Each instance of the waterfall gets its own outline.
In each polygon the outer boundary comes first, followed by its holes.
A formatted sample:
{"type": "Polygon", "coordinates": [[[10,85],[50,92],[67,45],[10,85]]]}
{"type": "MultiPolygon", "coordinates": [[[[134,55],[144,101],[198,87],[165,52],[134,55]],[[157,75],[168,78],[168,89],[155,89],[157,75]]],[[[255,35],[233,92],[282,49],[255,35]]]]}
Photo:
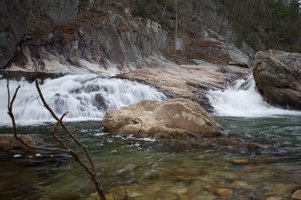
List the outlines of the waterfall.
{"type": "Polygon", "coordinates": [[[264,117],[282,115],[301,115],[301,111],[287,110],[283,109],[272,106],[265,102],[263,98],[256,89],[255,82],[252,76],[245,80],[238,80],[231,86],[227,89],[223,91],[209,91],[208,96],[209,100],[211,104],[214,108],[214,110],[217,115],[226,116],[253,117],[264,117]]]}
{"type": "MultiPolygon", "coordinates": [[[[136,103],[143,100],[161,100],[165,98],[164,94],[149,86],[134,82],[113,78],[104,78],[94,74],[87,74],[85,75],[67,75],[59,78],[43,80],[40,86],[46,100],[52,109],[59,115],[63,114],[64,112],[69,111],[69,113],[66,118],[67,121],[96,120],[101,120],[103,117],[106,110],[113,109],[136,103]]],[[[25,125],[40,124],[46,122],[53,122],[54,120],[43,106],[36,90],[34,82],[31,83],[23,79],[19,81],[13,80],[10,81],[10,91],[11,96],[18,85],[21,85],[18,95],[14,104],[13,111],[18,125],[25,125]]],[[[0,79],[0,85],[2,89],[0,92],[1,97],[0,102],[0,125],[10,125],[11,123],[10,119],[7,114],[7,102],[6,79],[0,79]]]]}

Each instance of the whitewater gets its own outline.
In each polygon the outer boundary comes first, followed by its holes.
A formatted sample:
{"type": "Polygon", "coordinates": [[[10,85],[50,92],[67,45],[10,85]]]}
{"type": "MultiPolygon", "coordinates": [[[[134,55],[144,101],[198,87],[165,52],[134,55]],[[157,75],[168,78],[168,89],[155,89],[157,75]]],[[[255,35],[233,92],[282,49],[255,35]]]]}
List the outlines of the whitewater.
{"type": "MultiPolygon", "coordinates": [[[[45,98],[49,105],[59,116],[68,111],[69,113],[64,120],[69,121],[102,120],[105,112],[109,109],[114,109],[133,104],[143,100],[161,100],[166,98],[164,94],[149,86],[135,82],[114,78],[104,78],[103,76],[94,74],[87,74],[83,75],[67,75],[53,79],[46,79],[41,81],[40,86],[45,98]]],[[[21,80],[9,80],[11,97],[15,89],[20,85],[21,87],[13,107],[13,112],[16,119],[17,125],[26,125],[41,124],[47,122],[55,122],[49,113],[43,106],[35,86],[35,82],[28,82],[24,78],[21,80]]],[[[0,92],[0,126],[11,126],[11,121],[7,113],[7,91],[6,89],[7,79],[0,79],[0,87],[2,88],[0,92]]]]}
{"type": "Polygon", "coordinates": [[[278,108],[267,103],[259,93],[256,88],[255,82],[253,76],[251,76],[246,80],[240,79],[236,81],[224,91],[220,90],[216,91],[209,91],[207,96],[211,105],[213,106],[215,114],[221,116],[244,117],[273,117],[287,115],[301,115],[300,111],[278,108]]]}

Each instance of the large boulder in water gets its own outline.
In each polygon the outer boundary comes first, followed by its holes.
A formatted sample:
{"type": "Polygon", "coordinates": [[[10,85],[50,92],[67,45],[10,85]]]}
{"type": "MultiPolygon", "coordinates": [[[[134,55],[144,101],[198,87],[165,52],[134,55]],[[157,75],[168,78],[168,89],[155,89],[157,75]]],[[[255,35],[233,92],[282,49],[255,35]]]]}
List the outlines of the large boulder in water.
{"type": "Polygon", "coordinates": [[[215,137],[221,135],[222,131],[218,124],[213,121],[205,110],[200,105],[189,99],[178,98],[161,101],[154,101],[146,100],[131,106],[124,107],[118,110],[111,110],[106,113],[103,121],[103,125],[106,130],[114,134],[129,135],[133,135],[137,137],[154,137],[158,140],[177,140],[185,142],[187,141],[199,142],[204,137],[215,137]]]}
{"type": "Polygon", "coordinates": [[[281,51],[273,50],[263,52],[263,51],[258,52],[255,57],[255,66],[253,70],[254,77],[257,87],[259,91],[269,103],[280,106],[285,107],[297,109],[301,109],[301,53],[290,53],[281,51]]]}

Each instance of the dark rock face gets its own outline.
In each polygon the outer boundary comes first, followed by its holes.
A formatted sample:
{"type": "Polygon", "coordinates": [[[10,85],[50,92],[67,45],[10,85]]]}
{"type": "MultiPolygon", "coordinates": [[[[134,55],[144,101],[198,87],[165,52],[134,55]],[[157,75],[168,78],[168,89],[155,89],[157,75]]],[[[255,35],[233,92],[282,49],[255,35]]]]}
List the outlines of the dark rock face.
{"type": "Polygon", "coordinates": [[[16,5],[14,1],[11,1],[5,0],[0,2],[0,68],[2,68],[9,63],[14,56],[17,49],[18,44],[21,42],[23,34],[24,34],[25,30],[25,25],[22,20],[20,16],[15,16],[11,15],[11,13],[16,12],[18,13],[20,11],[20,7],[16,5]]]}
{"type": "Polygon", "coordinates": [[[89,2],[76,0],[22,1],[22,3],[16,0],[2,0],[0,11],[1,15],[0,28],[0,68],[15,66],[21,67],[35,71],[46,71],[50,68],[56,68],[48,62],[54,62],[54,65],[64,65],[76,67],[83,67],[87,64],[85,61],[95,64],[94,68],[105,68],[113,67],[122,71],[124,65],[131,67],[139,67],[148,64],[146,58],[150,56],[158,56],[159,50],[165,47],[167,40],[167,32],[157,23],[150,20],[137,17],[133,18],[124,14],[121,10],[117,10],[111,5],[107,5],[97,1],[89,2]]]}
{"type": "Polygon", "coordinates": [[[270,104],[297,109],[301,109],[301,54],[297,53],[291,53],[280,51],[272,50],[264,52],[261,51],[256,54],[255,61],[255,66],[253,70],[254,77],[257,87],[260,92],[266,99],[270,104]]]}
{"type": "MultiPolygon", "coordinates": [[[[129,71],[145,66],[168,66],[173,65],[163,57],[174,59],[174,11],[163,12],[165,17],[155,18],[156,14],[143,14],[149,12],[147,7],[158,3],[144,1],[138,9],[140,1],[125,1],[115,0],[107,1],[95,0],[91,1],[77,0],[29,0],[25,1],[13,0],[1,0],[0,5],[0,68],[20,67],[32,71],[57,72],[65,67],[67,71],[85,68],[89,71],[104,71],[108,69],[116,69],[120,72],[129,71]],[[89,67],[89,63],[94,65],[89,67]]],[[[245,47],[243,51],[240,50],[226,40],[224,36],[231,32],[228,24],[224,19],[214,14],[213,4],[198,3],[194,6],[195,0],[181,1],[182,5],[179,9],[179,30],[177,45],[178,56],[177,60],[181,63],[190,62],[190,58],[202,59],[221,64],[231,64],[243,66],[247,66],[249,57],[245,52],[252,54],[252,50],[245,47]]]]}
{"type": "Polygon", "coordinates": [[[56,24],[63,24],[69,21],[75,17],[78,13],[79,4],[79,0],[49,0],[47,1],[39,0],[39,2],[42,6],[41,9],[42,13],[44,11],[47,16],[56,24]]]}

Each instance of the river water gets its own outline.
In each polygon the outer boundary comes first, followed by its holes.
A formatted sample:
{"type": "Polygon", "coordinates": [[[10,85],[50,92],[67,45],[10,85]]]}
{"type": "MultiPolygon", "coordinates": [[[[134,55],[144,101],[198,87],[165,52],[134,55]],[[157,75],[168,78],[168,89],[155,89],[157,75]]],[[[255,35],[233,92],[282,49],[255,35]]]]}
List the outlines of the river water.
{"type": "MultiPolygon", "coordinates": [[[[267,114],[262,106],[256,112],[249,114],[253,109],[245,111],[227,104],[232,103],[230,94],[254,92],[251,86],[244,87],[247,83],[242,82],[225,91],[211,92],[210,97],[215,109],[214,117],[233,138],[239,138],[246,143],[257,144],[256,148],[248,148],[231,143],[210,144],[197,147],[178,146],[158,143],[151,138],[137,139],[130,137],[124,138],[110,135],[102,130],[101,123],[102,115],[89,117],[82,122],[82,115],[73,114],[69,119],[68,126],[89,149],[95,162],[104,187],[109,197],[119,197],[123,195],[126,187],[130,199],[222,199],[265,199],[271,196],[281,196],[286,199],[290,197],[292,192],[301,185],[301,117],[298,111],[273,110],[267,114]],[[230,107],[229,111],[220,107],[226,108],[230,107]],[[235,114],[230,112],[235,108],[235,114]]],[[[17,158],[9,154],[0,154],[0,199],[95,199],[93,186],[84,172],[76,163],[64,155],[42,153],[38,155],[28,153],[17,158]]],[[[75,88],[76,82],[87,78],[70,76],[66,79],[74,81],[70,85],[60,80],[49,80],[58,82],[56,88],[47,90],[47,81],[41,86],[44,93],[50,95],[51,91],[56,91],[47,99],[64,96],[64,100],[69,99],[76,101],[76,94],[82,93],[86,89],[79,84],[75,88]]],[[[39,121],[34,123],[34,116],[41,112],[33,109],[35,114],[29,114],[24,117],[22,113],[18,114],[19,126],[19,133],[39,134],[47,142],[51,143],[50,131],[52,124],[43,124],[39,121]],[[26,118],[33,120],[30,125],[26,118]]],[[[131,99],[122,104],[112,105],[117,107],[135,102],[145,98],[158,100],[166,98],[154,89],[137,83],[125,82],[119,79],[120,83],[115,89],[127,84],[126,89],[137,87],[126,94],[131,99]]],[[[29,100],[28,93],[35,93],[34,88],[22,90],[27,94],[22,94],[20,89],[20,104],[30,108],[29,100]]],[[[0,133],[6,133],[10,131],[9,122],[1,119],[0,133]]],[[[87,80],[101,80],[95,84],[102,88],[103,78],[93,76],[87,80]]],[[[257,101],[258,106],[263,104],[270,109],[279,109],[270,106],[261,101],[257,101]]],[[[30,87],[31,83],[22,80],[23,88],[30,87]]],[[[249,103],[250,97],[236,103],[237,107],[244,100],[249,103]]],[[[104,106],[96,107],[94,109],[105,110],[104,106]]],[[[18,103],[16,102],[16,113],[18,113],[18,103]]],[[[11,82],[12,89],[17,84],[11,82]]],[[[101,97],[109,97],[110,92],[101,97]]],[[[45,121],[51,120],[45,115],[45,121]]]]}

